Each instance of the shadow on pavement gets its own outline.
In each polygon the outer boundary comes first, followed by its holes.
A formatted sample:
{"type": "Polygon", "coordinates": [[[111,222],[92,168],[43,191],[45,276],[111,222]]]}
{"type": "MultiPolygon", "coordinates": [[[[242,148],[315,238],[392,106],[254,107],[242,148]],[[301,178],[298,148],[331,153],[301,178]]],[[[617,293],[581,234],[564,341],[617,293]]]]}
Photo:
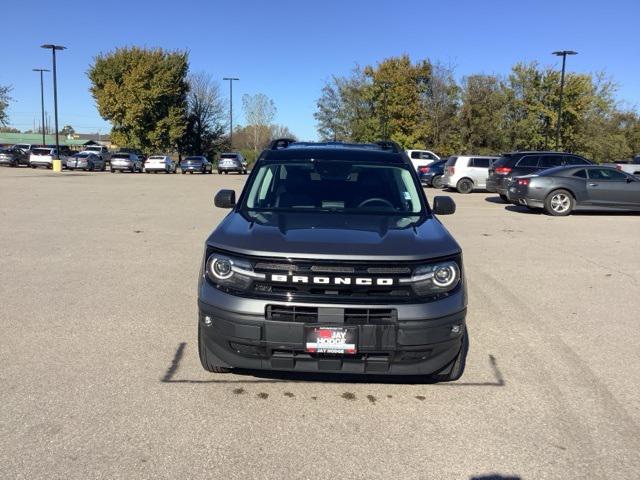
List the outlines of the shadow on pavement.
{"type": "Polygon", "coordinates": [[[522,477],[515,475],[511,475],[505,476],[498,474],[490,474],[486,475],[476,476],[470,477],[470,480],[522,480],[522,477]]]}
{"type": "Polygon", "coordinates": [[[230,379],[218,378],[207,380],[196,380],[175,378],[188,343],[182,341],[178,346],[170,364],[160,381],[164,383],[213,384],[277,383],[316,382],[351,383],[366,383],[422,385],[433,384],[439,387],[461,387],[465,386],[486,387],[504,387],[506,383],[493,354],[488,356],[490,366],[494,379],[487,382],[466,382],[462,381],[436,384],[421,376],[398,376],[362,375],[319,373],[248,370],[234,369],[233,374],[254,378],[238,379],[230,379]]]}
{"type": "Polygon", "coordinates": [[[485,199],[484,200],[489,203],[501,204],[503,205],[507,204],[497,195],[499,194],[495,194],[495,195],[485,197],[485,199]]]}

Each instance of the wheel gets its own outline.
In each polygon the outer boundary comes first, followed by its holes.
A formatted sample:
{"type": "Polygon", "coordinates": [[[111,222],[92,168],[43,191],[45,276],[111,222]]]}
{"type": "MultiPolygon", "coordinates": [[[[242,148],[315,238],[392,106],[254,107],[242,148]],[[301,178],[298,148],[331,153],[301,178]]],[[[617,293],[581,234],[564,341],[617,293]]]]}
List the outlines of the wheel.
{"type": "Polygon", "coordinates": [[[503,194],[499,194],[499,196],[503,202],[508,203],[510,203],[508,198],[507,195],[503,194]]]}
{"type": "Polygon", "coordinates": [[[467,179],[462,179],[457,183],[456,187],[457,191],[462,194],[466,194],[470,193],[473,189],[473,183],[471,180],[467,179]]]}
{"type": "Polygon", "coordinates": [[[246,170],[243,170],[242,174],[245,175],[249,174],[247,173],[249,172],[245,169],[246,170]]]}
{"type": "Polygon", "coordinates": [[[182,174],[186,174],[186,171],[182,170],[181,172],[182,174]]]}
{"type": "Polygon", "coordinates": [[[221,170],[218,170],[218,173],[219,175],[222,174],[221,170]]]}
{"type": "Polygon", "coordinates": [[[92,162],[89,166],[89,171],[94,171],[95,167],[95,166],[92,162]]]}
{"type": "Polygon", "coordinates": [[[199,322],[198,327],[198,345],[199,357],[203,368],[208,371],[214,373],[229,373],[231,369],[227,367],[220,366],[215,364],[213,360],[208,353],[206,346],[204,342],[202,330],[204,328],[199,322]]]}
{"type": "Polygon", "coordinates": [[[442,370],[429,376],[429,379],[434,382],[448,382],[458,380],[464,372],[469,345],[469,340],[466,325],[464,331],[462,338],[460,351],[453,361],[442,370]]]}
{"type": "Polygon", "coordinates": [[[106,164],[104,163],[103,162],[102,167],[100,171],[104,172],[106,169],[106,164]]]}
{"type": "Polygon", "coordinates": [[[110,168],[110,172],[113,173],[117,173],[115,172],[117,171],[112,168],[110,168]]]}
{"type": "Polygon", "coordinates": [[[571,193],[566,190],[561,189],[552,192],[545,198],[544,205],[544,209],[549,215],[556,216],[566,216],[570,214],[575,205],[575,201],[571,193]]]}
{"type": "Polygon", "coordinates": [[[440,189],[444,186],[443,185],[442,175],[436,175],[438,176],[434,176],[432,180],[432,185],[431,185],[433,188],[440,189]]]}
{"type": "Polygon", "coordinates": [[[33,169],[36,169],[36,166],[35,165],[31,165],[29,166],[33,169]]]}

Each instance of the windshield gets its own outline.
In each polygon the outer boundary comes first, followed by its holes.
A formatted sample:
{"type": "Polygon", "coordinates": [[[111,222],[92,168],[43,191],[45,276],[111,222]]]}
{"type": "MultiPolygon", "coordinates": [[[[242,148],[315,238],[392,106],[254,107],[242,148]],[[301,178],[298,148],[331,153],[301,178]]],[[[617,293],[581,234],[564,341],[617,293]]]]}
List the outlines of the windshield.
{"type": "Polygon", "coordinates": [[[221,154],[220,157],[222,159],[237,159],[237,155],[235,154],[221,154]]]}
{"type": "Polygon", "coordinates": [[[32,150],[32,154],[37,155],[48,155],[52,154],[52,150],[47,148],[37,148],[32,150]]]}
{"type": "Polygon", "coordinates": [[[414,214],[423,212],[422,202],[410,171],[403,166],[397,166],[362,163],[357,164],[338,161],[311,161],[264,164],[260,167],[248,188],[244,208],[251,211],[279,211],[300,210],[316,212],[337,211],[341,212],[370,214],[374,213],[387,214],[414,214]]]}

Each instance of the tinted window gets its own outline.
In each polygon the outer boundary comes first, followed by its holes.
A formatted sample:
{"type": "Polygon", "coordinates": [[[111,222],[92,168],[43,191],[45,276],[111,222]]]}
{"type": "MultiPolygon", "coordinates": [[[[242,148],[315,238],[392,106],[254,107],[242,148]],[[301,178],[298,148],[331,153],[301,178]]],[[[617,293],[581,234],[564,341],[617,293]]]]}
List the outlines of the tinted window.
{"type": "Polygon", "coordinates": [[[587,165],[591,163],[582,158],[574,156],[566,156],[564,158],[565,160],[565,164],[570,165],[587,165]]]}
{"type": "Polygon", "coordinates": [[[504,167],[502,166],[508,167],[512,166],[516,163],[514,157],[510,156],[503,156],[498,159],[498,160],[494,162],[493,166],[496,167],[504,167]]]}
{"type": "Polygon", "coordinates": [[[234,154],[221,154],[220,157],[222,159],[237,159],[238,157],[238,155],[234,154]]]}
{"type": "Polygon", "coordinates": [[[589,169],[588,174],[590,179],[596,180],[609,181],[626,181],[627,177],[626,175],[614,169],[603,169],[589,169]]]}
{"type": "Polygon", "coordinates": [[[446,162],[446,166],[455,166],[456,162],[458,157],[450,157],[446,162]]]}
{"type": "Polygon", "coordinates": [[[577,170],[573,175],[573,177],[584,178],[586,179],[587,177],[586,170],[577,170]]]}
{"type": "Polygon", "coordinates": [[[117,159],[129,159],[129,154],[127,153],[117,153],[113,155],[112,158],[117,159]]]}
{"type": "Polygon", "coordinates": [[[473,158],[472,160],[472,164],[471,166],[479,168],[489,168],[490,164],[490,159],[486,158],[473,158]]]}
{"type": "Polygon", "coordinates": [[[518,167],[537,167],[538,165],[539,160],[539,156],[535,155],[529,155],[520,159],[517,164],[518,167]]]}
{"type": "Polygon", "coordinates": [[[558,166],[559,166],[563,165],[562,156],[558,155],[545,155],[541,157],[540,166],[543,168],[550,168],[558,166]]]}

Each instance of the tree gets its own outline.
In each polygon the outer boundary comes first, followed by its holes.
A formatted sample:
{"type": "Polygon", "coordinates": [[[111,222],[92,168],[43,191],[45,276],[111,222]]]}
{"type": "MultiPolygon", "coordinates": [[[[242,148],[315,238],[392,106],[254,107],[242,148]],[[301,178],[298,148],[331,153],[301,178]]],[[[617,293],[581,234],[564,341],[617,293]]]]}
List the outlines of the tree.
{"type": "Polygon", "coordinates": [[[186,102],[188,87],[186,79],[188,64],[187,53],[179,51],[169,52],[159,49],[131,48],[118,48],[111,53],[98,55],[89,70],[88,75],[92,83],[91,90],[101,116],[112,123],[111,140],[116,144],[140,149],[146,153],[162,152],[176,147],[183,138],[187,127],[186,102]]]}
{"type": "Polygon", "coordinates": [[[12,99],[9,95],[10,91],[12,90],[12,86],[0,86],[0,126],[6,126],[8,123],[8,116],[7,111],[9,103],[12,99]]]}
{"type": "Polygon", "coordinates": [[[262,93],[252,95],[246,94],[242,97],[243,108],[245,119],[247,122],[247,127],[251,129],[252,147],[255,152],[264,147],[265,143],[269,137],[270,131],[269,127],[275,116],[277,110],[274,101],[262,93]]]}
{"type": "MultiPolygon", "coordinates": [[[[7,127],[0,127],[0,132],[5,133],[20,133],[20,130],[15,128],[6,126],[7,127]]],[[[30,132],[26,132],[24,133],[28,133],[30,132]]]]}
{"type": "Polygon", "coordinates": [[[187,79],[189,87],[189,91],[187,95],[187,125],[184,137],[180,145],[185,153],[194,155],[201,154],[212,156],[221,146],[225,129],[225,108],[219,92],[219,86],[208,73],[201,72],[188,75],[187,79]]]}
{"type": "Polygon", "coordinates": [[[71,136],[75,134],[75,130],[72,126],[68,125],[66,125],[61,129],[60,134],[66,136],[71,136]]]}
{"type": "Polygon", "coordinates": [[[502,80],[498,76],[477,74],[464,77],[462,81],[462,91],[461,98],[462,104],[459,114],[460,130],[462,146],[461,153],[492,154],[498,153],[505,148],[505,136],[503,120],[506,103],[505,86],[502,80]]]}
{"type": "Polygon", "coordinates": [[[298,139],[290,130],[287,126],[283,125],[276,124],[272,124],[270,127],[270,141],[279,138],[283,138],[298,139]]]}

